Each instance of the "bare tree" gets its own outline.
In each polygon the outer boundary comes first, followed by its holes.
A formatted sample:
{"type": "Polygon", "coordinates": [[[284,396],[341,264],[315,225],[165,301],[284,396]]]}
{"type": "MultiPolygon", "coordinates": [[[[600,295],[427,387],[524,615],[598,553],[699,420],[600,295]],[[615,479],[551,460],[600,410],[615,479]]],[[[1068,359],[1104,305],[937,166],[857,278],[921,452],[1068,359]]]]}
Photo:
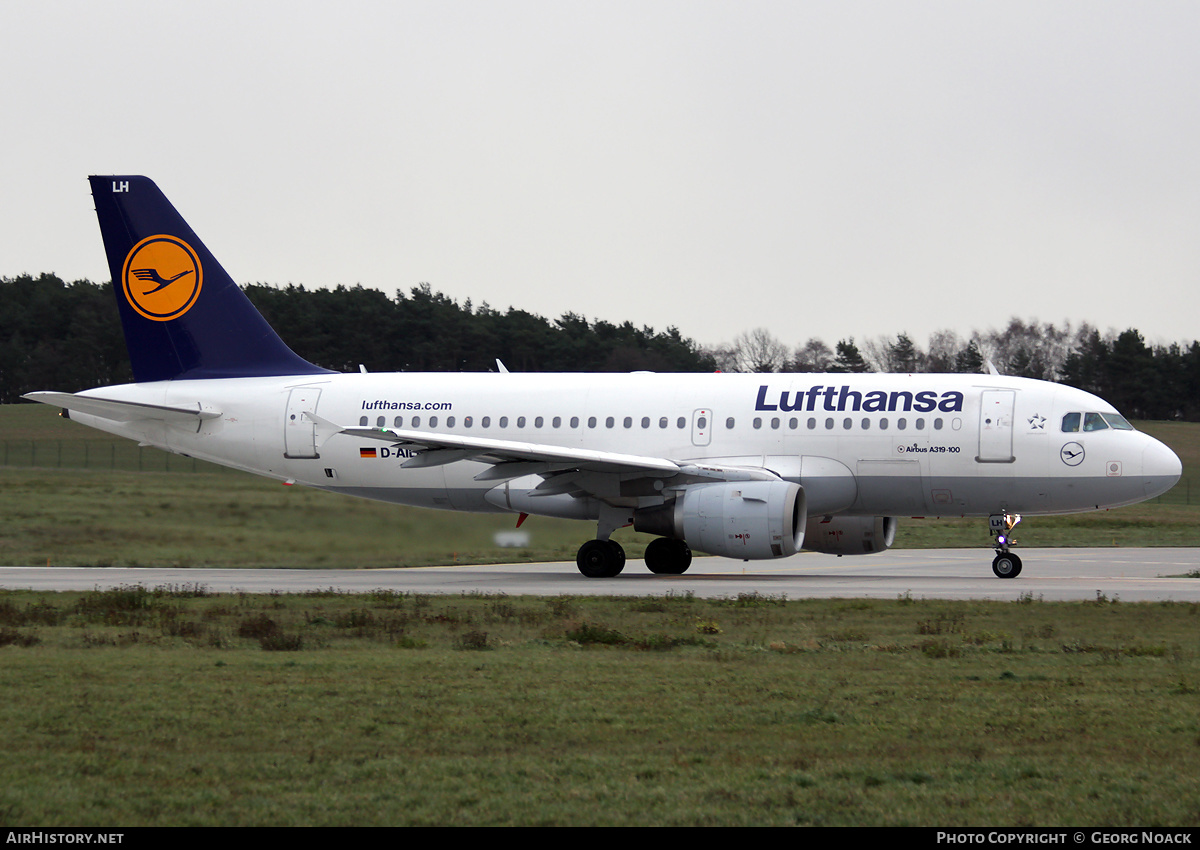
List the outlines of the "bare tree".
{"type": "Polygon", "coordinates": [[[753,373],[766,372],[778,372],[788,365],[788,349],[766,329],[761,327],[739,334],[732,343],[735,354],[737,367],[736,371],[753,373]]]}
{"type": "Polygon", "coordinates": [[[700,353],[705,356],[711,356],[718,372],[738,372],[738,353],[731,344],[723,343],[718,345],[702,348],[700,353]]]}
{"type": "Polygon", "coordinates": [[[834,359],[834,352],[822,340],[812,337],[805,344],[796,349],[792,364],[793,371],[800,372],[825,372],[829,371],[834,359]]]}
{"type": "Polygon", "coordinates": [[[965,347],[957,332],[947,329],[943,329],[930,334],[926,359],[926,370],[933,373],[947,373],[955,371],[955,363],[959,354],[965,347]]]}

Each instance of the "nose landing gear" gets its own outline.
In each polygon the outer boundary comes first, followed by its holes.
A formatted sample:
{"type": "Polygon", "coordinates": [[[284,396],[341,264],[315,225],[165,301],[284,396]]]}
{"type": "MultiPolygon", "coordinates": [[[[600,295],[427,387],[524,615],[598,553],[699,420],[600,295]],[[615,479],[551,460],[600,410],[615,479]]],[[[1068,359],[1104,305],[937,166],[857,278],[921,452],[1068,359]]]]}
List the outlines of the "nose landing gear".
{"type": "Polygon", "coordinates": [[[996,538],[994,548],[997,554],[992,564],[993,573],[998,577],[1007,579],[1016,577],[1020,574],[1022,567],[1021,559],[1009,550],[1016,542],[1010,535],[1012,529],[1021,522],[1021,516],[1017,514],[990,515],[989,522],[991,535],[996,538]]]}

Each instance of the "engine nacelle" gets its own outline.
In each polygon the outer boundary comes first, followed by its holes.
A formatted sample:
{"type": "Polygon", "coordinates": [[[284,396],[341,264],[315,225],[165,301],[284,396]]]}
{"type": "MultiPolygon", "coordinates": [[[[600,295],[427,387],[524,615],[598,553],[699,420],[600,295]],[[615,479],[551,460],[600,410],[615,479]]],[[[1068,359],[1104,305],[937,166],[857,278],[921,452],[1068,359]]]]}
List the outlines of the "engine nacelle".
{"type": "Polygon", "coordinates": [[[885,551],[893,544],[897,526],[896,517],[834,517],[811,524],[803,543],[805,549],[828,554],[847,555],[868,554],[885,551]]]}
{"type": "Polygon", "coordinates": [[[742,559],[768,559],[790,556],[798,552],[804,540],[807,517],[804,491],[798,484],[784,481],[747,481],[695,485],[686,489],[671,505],[634,511],[634,530],[685,540],[692,549],[726,557],[742,559]]]}

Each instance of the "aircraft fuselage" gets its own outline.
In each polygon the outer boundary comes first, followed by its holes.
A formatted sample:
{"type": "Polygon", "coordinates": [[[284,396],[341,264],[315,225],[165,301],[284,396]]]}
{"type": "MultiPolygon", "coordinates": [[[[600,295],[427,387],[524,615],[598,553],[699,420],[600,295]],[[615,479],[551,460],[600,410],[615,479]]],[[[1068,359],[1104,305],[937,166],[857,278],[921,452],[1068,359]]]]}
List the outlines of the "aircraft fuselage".
{"type": "MultiPolygon", "coordinates": [[[[1063,431],[1063,419],[1070,414],[1116,414],[1112,406],[1093,395],[1062,385],[1025,379],[983,375],[789,374],[358,374],[167,381],[111,387],[79,394],[164,406],[201,401],[221,414],[195,424],[145,420],[120,422],[73,411],[76,421],[172,451],[263,475],[363,497],[424,507],[474,511],[506,510],[488,495],[504,482],[476,479],[489,465],[469,460],[405,468],[424,450],[369,441],[347,434],[324,435],[307,413],[343,424],[453,434],[762,468],[807,487],[808,514],[985,516],[998,513],[1053,514],[1114,507],[1146,500],[1170,488],[1178,478],[1178,460],[1163,444],[1140,432],[1109,427],[1063,431]]],[[[610,499],[634,507],[660,502],[652,482],[610,499]]]]}

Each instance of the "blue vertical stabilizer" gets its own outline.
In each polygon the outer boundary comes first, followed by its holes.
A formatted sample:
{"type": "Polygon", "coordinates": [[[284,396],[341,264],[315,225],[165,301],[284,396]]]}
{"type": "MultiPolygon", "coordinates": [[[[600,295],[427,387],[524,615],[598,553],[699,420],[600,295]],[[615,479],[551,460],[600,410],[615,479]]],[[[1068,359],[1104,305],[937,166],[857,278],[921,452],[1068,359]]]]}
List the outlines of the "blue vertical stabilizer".
{"type": "Polygon", "coordinates": [[[283,342],[153,182],[143,176],[91,176],[90,181],[134,376],[138,382],[180,379],[317,374],[328,372],[299,357],[283,342]]]}

